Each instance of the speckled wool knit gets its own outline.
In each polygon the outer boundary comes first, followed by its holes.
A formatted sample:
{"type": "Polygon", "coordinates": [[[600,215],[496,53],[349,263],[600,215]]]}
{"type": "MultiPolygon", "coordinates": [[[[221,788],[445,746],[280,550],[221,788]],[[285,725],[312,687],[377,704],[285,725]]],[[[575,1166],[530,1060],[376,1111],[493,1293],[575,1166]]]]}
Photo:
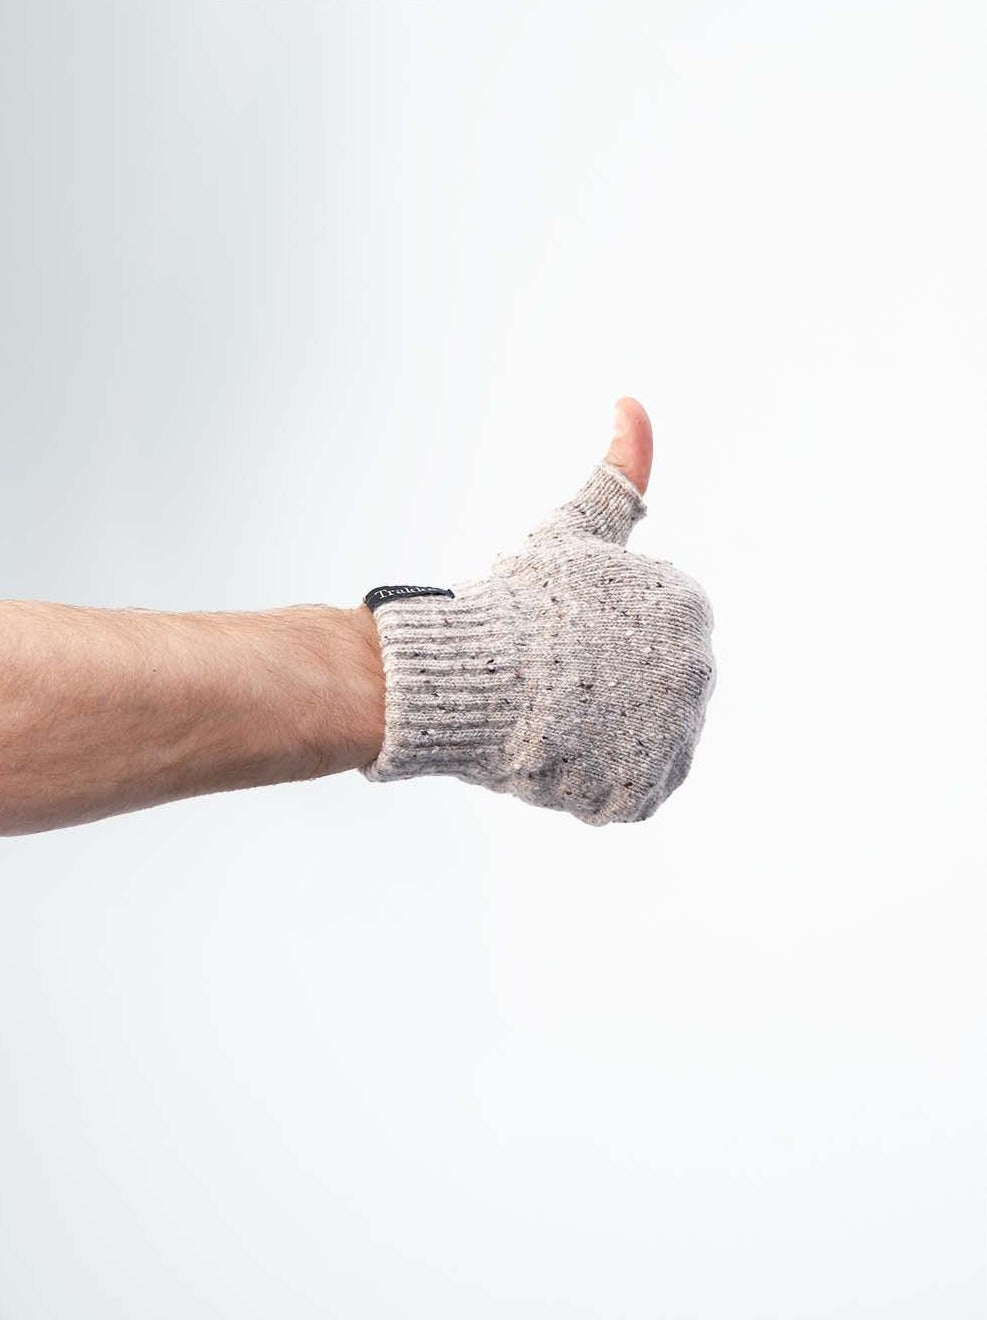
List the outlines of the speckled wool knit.
{"type": "Polygon", "coordinates": [[[380,754],[362,773],[374,781],[442,773],[517,796],[530,803],[566,811],[591,824],[644,820],[686,777],[716,679],[709,639],[714,619],[701,586],[666,562],[654,561],[623,549],[632,526],[647,510],[636,489],[615,467],[600,464],[581,491],[531,534],[519,553],[498,559],[488,579],[455,587],[452,599],[437,595],[387,599],[374,607],[385,674],[385,735],[380,754]]]}

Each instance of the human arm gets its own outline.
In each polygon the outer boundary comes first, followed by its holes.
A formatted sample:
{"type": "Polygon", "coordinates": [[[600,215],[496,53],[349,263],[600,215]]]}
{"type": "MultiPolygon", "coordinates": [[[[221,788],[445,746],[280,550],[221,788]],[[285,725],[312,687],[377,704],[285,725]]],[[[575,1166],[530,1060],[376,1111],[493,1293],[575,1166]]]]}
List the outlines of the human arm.
{"type": "Polygon", "coordinates": [[[373,782],[445,774],[598,824],[647,819],[687,776],[715,681],[711,606],[701,586],[669,563],[626,551],[627,535],[642,516],[652,457],[651,427],[642,405],[625,398],[618,403],[611,449],[579,492],[534,530],[515,554],[498,557],[486,578],[443,589],[402,586],[374,589],[356,610],[307,605],[253,613],[166,613],[139,609],[103,610],[30,601],[0,602],[0,835],[37,832],[202,794],[360,769],[373,782]]]}
{"type": "Polygon", "coordinates": [[[326,775],[370,763],[381,744],[384,716],[383,678],[373,619],[365,606],[347,610],[307,604],[256,612],[171,613],[139,609],[102,609],[35,601],[1,601],[0,606],[0,835],[28,834],[78,824],[196,795],[326,775]]]}

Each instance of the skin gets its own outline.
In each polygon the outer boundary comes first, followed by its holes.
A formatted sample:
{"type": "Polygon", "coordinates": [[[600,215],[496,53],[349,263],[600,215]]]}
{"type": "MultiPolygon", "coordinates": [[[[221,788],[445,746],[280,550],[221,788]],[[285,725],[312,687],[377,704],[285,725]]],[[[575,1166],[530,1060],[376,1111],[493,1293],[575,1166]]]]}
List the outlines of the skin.
{"type": "MultiPolygon", "coordinates": [[[[34,601],[0,601],[0,835],[18,835],[62,828],[197,795],[328,775],[369,764],[380,749],[384,728],[384,681],[374,619],[364,604],[350,610],[307,604],[259,612],[170,613],[138,609],[108,610],[34,601]]],[[[645,493],[650,475],[653,450],[651,422],[635,399],[619,399],[607,459],[645,493]]]]}

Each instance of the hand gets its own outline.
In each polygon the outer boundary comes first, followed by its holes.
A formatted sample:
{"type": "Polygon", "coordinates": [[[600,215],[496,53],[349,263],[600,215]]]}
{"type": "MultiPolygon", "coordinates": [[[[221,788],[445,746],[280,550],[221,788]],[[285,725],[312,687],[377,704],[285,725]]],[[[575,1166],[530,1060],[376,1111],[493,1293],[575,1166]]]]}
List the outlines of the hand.
{"type": "Polygon", "coordinates": [[[632,526],[646,512],[641,496],[650,475],[652,440],[646,412],[632,399],[618,403],[614,438],[606,457],[580,491],[536,529],[516,553],[498,558],[488,579],[456,587],[451,599],[414,590],[378,601],[375,610],[386,684],[385,734],[381,753],[363,773],[375,781],[444,772],[596,824],[646,819],[686,777],[716,679],[710,643],[713,621],[709,603],[699,584],[666,562],[651,560],[623,549],[632,526]]]}

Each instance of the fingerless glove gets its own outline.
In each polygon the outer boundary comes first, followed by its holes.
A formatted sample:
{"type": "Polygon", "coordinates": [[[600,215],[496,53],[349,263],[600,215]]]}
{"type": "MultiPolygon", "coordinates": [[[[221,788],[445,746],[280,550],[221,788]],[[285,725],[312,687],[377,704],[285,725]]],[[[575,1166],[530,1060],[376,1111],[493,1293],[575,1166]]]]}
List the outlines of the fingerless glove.
{"type": "Polygon", "coordinates": [[[385,677],[385,735],[378,757],[362,771],[369,780],[385,781],[425,774],[446,774],[573,815],[591,824],[645,820],[681,784],[689,769],[716,677],[710,643],[713,614],[701,586],[669,563],[630,553],[624,548],[631,529],[647,510],[635,487],[617,468],[602,462],[579,493],[532,533],[519,553],[499,558],[486,580],[446,588],[378,587],[365,598],[375,616],[385,677]]]}

